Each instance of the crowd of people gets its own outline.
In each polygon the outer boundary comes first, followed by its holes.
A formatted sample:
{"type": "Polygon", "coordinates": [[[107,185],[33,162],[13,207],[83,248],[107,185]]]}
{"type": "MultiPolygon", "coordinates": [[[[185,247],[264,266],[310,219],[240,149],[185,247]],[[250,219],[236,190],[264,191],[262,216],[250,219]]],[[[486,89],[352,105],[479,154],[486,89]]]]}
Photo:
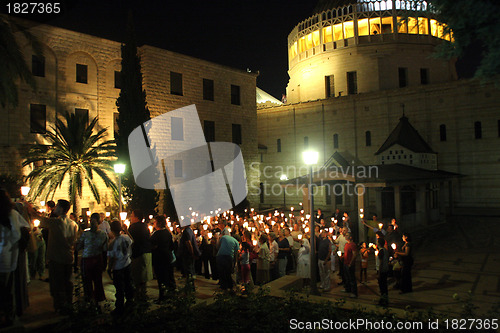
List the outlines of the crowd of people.
{"type": "MultiPolygon", "coordinates": [[[[0,190],[0,296],[2,323],[11,324],[15,316],[23,313],[15,308],[26,306],[27,300],[26,281],[37,277],[49,282],[55,311],[64,315],[72,310],[73,294],[72,273],[81,270],[85,299],[99,309],[99,303],[106,299],[103,286],[103,272],[109,274],[116,290],[115,315],[123,315],[131,304],[147,300],[146,283],[156,277],[159,293],[157,302],[161,303],[178,289],[174,273],[176,269],[180,271],[187,287],[195,291],[195,280],[198,275],[218,281],[221,289],[230,290],[239,285],[251,284],[262,285],[288,274],[294,274],[308,282],[311,278],[311,247],[310,216],[301,209],[287,214],[277,211],[259,214],[252,208],[239,215],[232,211],[222,212],[214,217],[207,217],[201,222],[184,226],[162,215],[146,217],[141,210],[133,210],[126,219],[121,220],[102,213],[92,213],[88,220],[69,212],[71,205],[69,201],[47,202],[43,213],[26,202],[13,204],[5,190],[0,190]],[[49,272],[48,277],[44,279],[46,266],[49,272]]],[[[394,219],[385,229],[383,223],[378,224],[375,215],[372,222],[363,221],[367,229],[367,238],[355,244],[348,214],[336,210],[329,219],[319,209],[315,218],[315,234],[316,274],[321,291],[326,292],[332,289],[332,272],[337,271],[340,278],[338,283],[350,297],[358,297],[358,282],[356,278],[356,266],[360,267],[359,282],[366,283],[368,279],[368,264],[370,256],[374,255],[382,306],[388,304],[388,278],[393,278],[402,293],[412,292],[411,273],[413,257],[410,235],[401,232],[394,219]]]]}

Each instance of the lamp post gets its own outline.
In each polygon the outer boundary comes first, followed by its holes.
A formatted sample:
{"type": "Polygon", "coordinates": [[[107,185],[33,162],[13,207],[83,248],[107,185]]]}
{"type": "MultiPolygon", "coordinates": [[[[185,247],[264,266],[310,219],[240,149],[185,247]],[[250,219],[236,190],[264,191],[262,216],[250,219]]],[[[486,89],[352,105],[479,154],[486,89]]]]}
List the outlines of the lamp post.
{"type": "Polygon", "coordinates": [[[114,170],[118,175],[119,185],[118,183],[119,193],[119,213],[123,212],[122,211],[122,191],[121,180],[121,176],[125,171],[125,169],[126,165],[121,163],[117,163],[115,164],[114,165],[114,170]]]}
{"type": "MultiPolygon", "coordinates": [[[[284,189],[283,194],[284,206],[284,210],[286,210],[286,185],[282,188],[284,189]]],[[[284,174],[283,174],[280,176],[280,180],[283,181],[287,181],[288,179],[288,177],[284,174]]]]}
{"type": "Polygon", "coordinates": [[[313,171],[312,166],[318,162],[318,158],[319,154],[315,151],[304,151],[303,154],[303,159],[306,165],[309,165],[309,181],[308,187],[310,206],[310,222],[311,242],[310,240],[311,249],[310,253],[311,263],[310,267],[311,269],[311,273],[310,286],[312,295],[320,295],[320,294],[317,288],[316,275],[317,260],[316,259],[316,244],[315,235],[314,212],[314,200],[312,190],[313,175],[312,173],[313,171]]]}

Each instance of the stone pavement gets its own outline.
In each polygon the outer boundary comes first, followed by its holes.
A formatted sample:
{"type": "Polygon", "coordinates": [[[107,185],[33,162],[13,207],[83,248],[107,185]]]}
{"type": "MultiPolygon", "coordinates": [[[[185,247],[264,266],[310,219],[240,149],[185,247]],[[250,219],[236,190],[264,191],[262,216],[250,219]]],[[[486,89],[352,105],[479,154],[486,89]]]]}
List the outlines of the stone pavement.
{"type": "MultiPolygon", "coordinates": [[[[479,307],[478,312],[485,313],[496,303],[500,302],[500,218],[477,218],[473,220],[456,218],[452,224],[435,226],[415,237],[415,263],[413,271],[414,293],[400,295],[398,291],[389,287],[390,308],[396,313],[401,313],[407,306],[424,310],[431,308],[437,311],[457,315],[461,313],[461,304],[452,298],[455,293],[462,297],[466,296],[468,291],[472,292],[474,304],[479,307]]],[[[35,279],[29,284],[30,306],[14,327],[4,331],[12,332],[35,329],[62,319],[53,312],[48,283],[35,279]]],[[[375,305],[379,296],[374,267],[374,259],[372,254],[369,263],[368,284],[358,284],[359,298],[351,299],[341,292],[342,286],[337,286],[338,276],[332,272],[332,289],[318,297],[310,297],[314,301],[320,301],[345,299],[345,307],[361,306],[370,309],[378,309],[375,305]]],[[[198,302],[210,301],[218,287],[215,281],[199,276],[196,280],[196,296],[198,302]]],[[[287,276],[269,284],[273,295],[283,295],[283,288],[297,283],[297,277],[287,276]]],[[[109,278],[105,272],[104,280],[107,302],[114,303],[114,288],[109,278]]],[[[148,286],[148,296],[152,299],[156,299],[158,294],[157,281],[149,281],[148,286]]],[[[178,286],[182,286],[184,281],[178,280],[178,286]]],[[[358,265],[357,278],[360,271],[358,265]]]]}

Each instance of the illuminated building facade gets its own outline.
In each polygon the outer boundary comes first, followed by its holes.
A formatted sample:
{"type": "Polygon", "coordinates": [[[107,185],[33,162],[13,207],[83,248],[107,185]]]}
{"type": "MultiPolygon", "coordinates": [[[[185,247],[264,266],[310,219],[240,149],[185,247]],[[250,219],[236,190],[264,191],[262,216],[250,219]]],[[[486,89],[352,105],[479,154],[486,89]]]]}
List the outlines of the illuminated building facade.
{"type": "MultiPolygon", "coordinates": [[[[436,170],[432,177],[423,182],[392,183],[369,191],[363,200],[368,213],[375,213],[384,218],[397,217],[410,223],[429,217],[421,213],[441,206],[439,215],[464,212],[498,213],[500,198],[500,177],[497,171],[500,152],[500,116],[497,111],[500,95],[492,84],[481,84],[474,80],[457,79],[454,62],[436,58],[434,54],[436,45],[453,41],[452,33],[448,32],[445,25],[437,21],[431,8],[423,1],[369,0],[320,1],[314,15],[299,23],[288,36],[289,81],[287,87],[287,104],[258,105],[259,151],[261,155],[261,204],[263,208],[277,206],[296,204],[304,199],[303,193],[288,188],[285,198],[279,189],[280,177],[284,174],[289,180],[308,173],[301,158],[303,150],[312,149],[319,151],[319,167],[343,164],[336,157],[351,165],[380,165],[396,164],[421,170],[436,170]],[[387,144],[399,126],[404,130],[412,127],[420,144],[405,144],[406,139],[393,140],[393,145],[387,144]],[[449,179],[438,178],[441,171],[458,175],[449,179]],[[389,208],[383,198],[392,197],[389,208]]],[[[327,211],[338,208],[348,211],[355,216],[359,202],[353,193],[332,193],[325,187],[319,187],[314,204],[327,211]]]]}

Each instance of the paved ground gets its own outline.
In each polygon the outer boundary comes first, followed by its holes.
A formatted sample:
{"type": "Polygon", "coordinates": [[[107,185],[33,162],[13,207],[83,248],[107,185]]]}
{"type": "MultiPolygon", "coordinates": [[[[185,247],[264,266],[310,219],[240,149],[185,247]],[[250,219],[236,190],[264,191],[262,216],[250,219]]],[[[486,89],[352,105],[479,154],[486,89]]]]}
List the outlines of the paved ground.
{"type": "MultiPolygon", "coordinates": [[[[478,312],[485,313],[496,303],[500,302],[500,218],[477,218],[473,220],[456,218],[453,223],[435,227],[424,234],[417,235],[415,242],[417,246],[413,276],[414,293],[401,295],[390,287],[389,296],[390,306],[395,309],[403,309],[409,305],[416,309],[427,309],[431,307],[438,311],[457,314],[461,313],[461,306],[452,298],[454,294],[465,296],[470,289],[473,295],[474,302],[479,308],[478,312]]],[[[29,286],[30,301],[31,305],[19,320],[16,326],[8,331],[19,331],[37,328],[63,318],[56,316],[52,309],[52,300],[50,296],[48,283],[35,279],[29,286]]],[[[354,300],[347,298],[346,303],[352,306],[357,304],[371,308],[378,300],[378,287],[376,282],[373,257],[369,263],[369,280],[366,285],[358,284],[359,298],[354,300]]],[[[196,295],[198,301],[210,300],[218,287],[215,281],[199,277],[196,281],[197,290],[196,295]]],[[[315,300],[336,300],[347,296],[341,292],[342,287],[335,284],[339,279],[334,272],[332,278],[333,289],[315,300]]],[[[106,296],[111,305],[114,301],[114,288],[108,276],[104,274],[106,296]]],[[[148,294],[152,300],[157,298],[157,291],[156,281],[151,281],[148,285],[148,294]]],[[[291,281],[292,277],[288,277],[287,281],[291,281]]],[[[281,283],[274,283],[278,287],[281,283]]]]}

